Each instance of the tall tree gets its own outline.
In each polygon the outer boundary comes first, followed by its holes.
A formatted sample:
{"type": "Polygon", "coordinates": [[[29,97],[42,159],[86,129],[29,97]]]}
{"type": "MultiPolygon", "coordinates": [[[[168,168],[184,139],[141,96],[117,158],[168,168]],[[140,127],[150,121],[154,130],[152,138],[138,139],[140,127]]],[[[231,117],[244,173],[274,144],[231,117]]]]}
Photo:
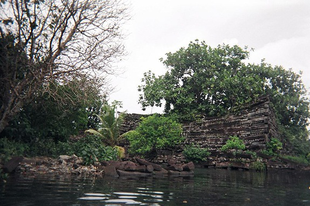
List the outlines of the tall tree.
{"type": "Polygon", "coordinates": [[[169,68],[166,74],[157,77],[150,71],[144,74],[139,90],[141,92],[139,101],[143,108],[150,106],[160,106],[164,101],[165,105],[165,112],[177,113],[181,118],[190,119],[198,115],[209,116],[217,116],[224,115],[239,108],[244,104],[255,101],[259,96],[268,95],[275,110],[279,125],[288,133],[303,139],[307,138],[308,134],[307,130],[308,120],[310,116],[309,109],[309,100],[306,96],[306,90],[301,80],[301,74],[296,73],[291,70],[286,70],[280,66],[272,66],[263,61],[259,64],[251,64],[244,61],[248,59],[250,51],[247,48],[243,49],[238,46],[220,45],[215,48],[210,47],[204,42],[199,42],[198,40],[189,44],[187,48],[182,48],[173,53],[167,53],[166,59],[161,61],[169,68]]]}
{"type": "Polygon", "coordinates": [[[22,111],[20,111],[3,131],[0,135],[0,138],[4,137],[30,143],[38,141],[52,140],[53,141],[62,141],[67,140],[70,136],[78,134],[86,129],[95,127],[95,129],[99,122],[96,116],[99,112],[102,105],[105,101],[104,96],[100,95],[100,92],[97,87],[83,79],[81,80],[73,80],[64,85],[57,85],[57,83],[52,84],[49,90],[53,92],[53,96],[47,93],[36,95],[35,99],[29,103],[23,105],[22,111]]]}
{"type": "Polygon", "coordinates": [[[122,35],[120,26],[128,19],[126,7],[120,0],[28,0],[3,0],[0,4],[0,20],[1,48],[0,85],[1,89],[0,98],[0,132],[7,126],[9,121],[19,112],[24,104],[30,101],[42,87],[48,91],[50,83],[56,81],[61,84],[65,84],[73,78],[81,79],[80,77],[94,78],[99,76],[113,73],[111,63],[123,54],[124,49],[121,43],[122,35]]]}

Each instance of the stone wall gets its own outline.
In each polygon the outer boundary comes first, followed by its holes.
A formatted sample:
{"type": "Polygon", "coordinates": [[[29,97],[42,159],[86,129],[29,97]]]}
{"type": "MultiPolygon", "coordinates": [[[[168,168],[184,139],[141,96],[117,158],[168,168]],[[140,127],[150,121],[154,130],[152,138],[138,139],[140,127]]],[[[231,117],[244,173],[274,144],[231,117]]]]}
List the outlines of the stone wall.
{"type": "MultiPolygon", "coordinates": [[[[266,147],[266,142],[272,137],[278,137],[277,127],[276,126],[274,113],[270,105],[270,101],[268,97],[262,97],[254,103],[245,106],[237,113],[215,118],[205,118],[198,121],[183,124],[183,133],[186,138],[184,144],[189,144],[193,143],[209,150],[212,156],[216,156],[220,154],[220,150],[230,136],[237,136],[244,141],[246,148],[254,151],[258,151],[266,147]]],[[[148,115],[128,114],[125,119],[122,131],[122,133],[131,130],[135,129],[138,125],[142,116],[146,117],[148,115]]],[[[161,156],[166,157],[170,155],[176,155],[180,157],[180,148],[176,151],[162,151],[163,154],[158,154],[161,156]]],[[[185,145],[181,145],[182,148],[185,145]]]]}
{"type": "Polygon", "coordinates": [[[133,130],[138,126],[140,121],[141,121],[141,117],[146,117],[151,115],[146,115],[131,113],[133,114],[126,114],[125,118],[120,130],[120,134],[122,134],[128,131],[133,130]]]}
{"type": "Polygon", "coordinates": [[[213,153],[219,152],[219,150],[226,142],[230,136],[237,136],[244,141],[247,149],[258,150],[265,148],[266,142],[272,137],[278,137],[274,114],[270,106],[270,102],[267,97],[263,97],[253,104],[246,106],[236,114],[233,114],[218,118],[206,118],[200,121],[183,124],[184,135],[186,138],[186,143],[194,143],[199,145],[204,148],[208,148],[213,153]]]}

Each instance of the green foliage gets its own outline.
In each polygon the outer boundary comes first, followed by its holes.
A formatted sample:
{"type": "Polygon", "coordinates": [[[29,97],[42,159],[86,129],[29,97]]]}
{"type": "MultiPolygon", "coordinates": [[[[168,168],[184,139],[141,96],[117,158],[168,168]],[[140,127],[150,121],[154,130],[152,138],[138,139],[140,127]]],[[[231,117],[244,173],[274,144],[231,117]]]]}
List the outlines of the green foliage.
{"type": "Polygon", "coordinates": [[[160,116],[155,114],[145,118],[142,117],[139,126],[134,130],[126,133],[125,136],[130,142],[130,152],[134,154],[145,154],[153,152],[156,152],[157,149],[162,149],[166,147],[173,147],[182,142],[184,139],[182,136],[182,126],[173,119],[169,117],[160,116]]]}
{"type": "Polygon", "coordinates": [[[275,138],[271,138],[269,142],[267,144],[267,149],[270,150],[275,153],[279,152],[283,147],[283,145],[281,141],[279,139],[275,138]]]}
{"type": "Polygon", "coordinates": [[[35,143],[26,143],[22,142],[10,141],[6,138],[0,139],[0,158],[2,161],[6,161],[13,156],[29,156],[27,157],[42,156],[57,157],[60,155],[76,155],[83,158],[84,164],[88,165],[93,163],[97,161],[110,160],[117,160],[118,156],[118,152],[116,148],[108,146],[103,145],[100,137],[92,136],[86,136],[75,142],[60,142],[56,143],[52,141],[39,141],[35,143]]]}
{"type": "Polygon", "coordinates": [[[100,137],[94,136],[90,135],[92,136],[86,136],[82,138],[76,142],[62,142],[58,143],[58,154],[62,154],[71,155],[75,154],[76,155],[83,158],[84,164],[88,165],[93,163],[97,161],[102,161],[117,160],[118,154],[118,153],[117,149],[110,146],[105,146],[102,142],[100,137]]]}
{"type": "Polygon", "coordinates": [[[261,159],[257,159],[256,161],[251,163],[250,168],[253,170],[260,172],[266,171],[266,165],[261,159]]]}
{"type": "Polygon", "coordinates": [[[27,143],[24,145],[28,145],[29,149],[25,151],[24,156],[32,157],[37,156],[45,156],[56,157],[58,156],[57,143],[52,139],[38,139],[38,140],[27,143]]]}
{"type": "Polygon", "coordinates": [[[284,156],[280,156],[283,158],[294,162],[300,164],[305,165],[309,165],[309,161],[305,158],[307,157],[301,156],[296,156],[286,155],[282,155],[284,156]]]}
{"type": "Polygon", "coordinates": [[[113,146],[117,145],[122,137],[121,135],[120,137],[120,127],[123,121],[124,115],[124,113],[117,114],[117,106],[121,103],[117,102],[116,102],[111,105],[105,104],[102,108],[101,114],[97,116],[100,121],[99,128],[98,130],[93,129],[89,129],[84,132],[86,132],[100,137],[103,143],[107,144],[105,145],[113,146]]]}
{"type": "Polygon", "coordinates": [[[310,151],[310,142],[308,139],[308,135],[303,136],[305,135],[300,134],[300,131],[297,131],[297,132],[293,134],[289,132],[287,133],[285,133],[286,141],[286,145],[288,145],[291,149],[292,147],[292,152],[294,155],[301,156],[307,156],[307,155],[310,151]]]}
{"type": "Polygon", "coordinates": [[[269,156],[278,156],[279,151],[283,148],[283,144],[282,143],[279,139],[275,138],[271,138],[269,142],[267,142],[266,149],[267,150],[263,150],[262,153],[269,156]]]}
{"type": "Polygon", "coordinates": [[[36,144],[40,141],[44,142],[46,139],[57,142],[58,141],[65,141],[70,135],[75,135],[91,126],[96,126],[96,120],[94,120],[94,116],[98,113],[102,103],[98,90],[85,80],[73,80],[64,85],[61,85],[57,83],[50,85],[48,89],[54,93],[54,97],[46,93],[38,93],[37,97],[30,103],[25,105],[20,113],[11,121],[9,125],[0,135],[0,137],[6,137],[17,140],[21,140],[32,144],[36,144]],[[81,96],[88,95],[88,100],[82,100],[81,96]],[[78,87],[83,84],[83,89],[78,87]]]}
{"type": "Polygon", "coordinates": [[[261,153],[268,156],[275,156],[277,155],[273,152],[271,151],[273,150],[269,150],[265,149],[267,150],[262,150],[261,153]]]}
{"type": "Polygon", "coordinates": [[[25,152],[29,150],[29,146],[21,142],[13,141],[11,141],[6,138],[0,138],[0,159],[1,161],[5,161],[9,160],[10,157],[15,156],[20,156],[24,155],[25,152]]]}
{"type": "Polygon", "coordinates": [[[192,161],[196,163],[204,161],[206,161],[208,156],[210,155],[210,153],[206,148],[202,148],[198,146],[196,146],[192,144],[193,145],[188,145],[184,148],[183,153],[185,157],[188,161],[192,161]]]}
{"type": "MultiPolygon", "coordinates": [[[[125,6],[119,1],[105,1],[103,7],[100,0],[84,1],[66,1],[24,0],[9,1],[3,0],[0,3],[1,22],[0,29],[0,123],[0,133],[27,104],[36,102],[33,101],[42,90],[56,100],[58,91],[49,90],[50,84],[58,83],[64,85],[75,78],[79,80],[83,78],[93,82],[93,86],[100,88],[108,75],[114,73],[109,64],[122,55],[124,50],[121,41],[122,34],[120,27],[128,18],[125,6]],[[92,81],[99,78],[99,81],[92,81]]],[[[84,98],[72,98],[70,102],[65,101],[68,107],[73,105],[81,99],[88,99],[86,88],[81,85],[80,89],[85,93],[84,98]]],[[[60,100],[59,104],[64,103],[60,100]]]]}
{"type": "Polygon", "coordinates": [[[307,96],[307,92],[301,78],[301,73],[296,73],[291,70],[287,70],[280,66],[272,66],[266,63],[262,60],[260,64],[252,64],[246,62],[250,54],[250,50],[238,46],[220,45],[214,48],[210,47],[203,41],[190,42],[187,48],[183,47],[174,53],[170,52],[166,54],[166,58],[161,60],[168,70],[164,75],[156,76],[150,71],[144,74],[141,85],[139,87],[140,94],[139,101],[143,108],[150,106],[160,106],[164,103],[166,113],[175,113],[183,120],[194,120],[198,115],[211,116],[220,116],[237,111],[245,104],[256,101],[261,96],[268,96],[272,107],[276,115],[278,125],[282,133],[287,141],[296,148],[295,152],[299,154],[306,154],[310,151],[310,145],[306,142],[309,134],[307,129],[308,121],[310,114],[309,106],[310,102],[307,96]],[[305,143],[309,146],[304,147],[305,143]]]}
{"type": "Polygon", "coordinates": [[[233,136],[229,137],[229,138],[225,144],[225,145],[222,146],[221,150],[225,152],[228,150],[233,149],[234,149],[238,151],[239,150],[243,150],[245,149],[245,145],[243,141],[243,140],[240,139],[236,136],[233,136]]]}
{"type": "Polygon", "coordinates": [[[250,156],[254,159],[257,158],[257,153],[253,151],[247,150],[246,149],[245,154],[252,155],[250,156]]]}
{"type": "Polygon", "coordinates": [[[3,172],[3,170],[4,169],[0,168],[0,180],[6,181],[4,180],[8,178],[8,174],[3,172]]]}

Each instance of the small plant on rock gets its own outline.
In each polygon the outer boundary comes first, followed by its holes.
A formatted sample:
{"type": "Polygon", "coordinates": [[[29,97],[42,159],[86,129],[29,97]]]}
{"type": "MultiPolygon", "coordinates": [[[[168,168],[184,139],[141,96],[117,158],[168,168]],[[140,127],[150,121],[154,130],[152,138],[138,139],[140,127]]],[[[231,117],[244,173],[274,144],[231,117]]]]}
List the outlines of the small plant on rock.
{"type": "Polygon", "coordinates": [[[253,170],[260,172],[262,172],[266,170],[266,165],[261,158],[257,158],[257,160],[251,163],[250,168],[253,170]]]}
{"type": "Polygon", "coordinates": [[[266,150],[263,150],[262,153],[266,155],[273,156],[278,156],[278,154],[283,147],[283,145],[281,141],[279,139],[275,138],[271,138],[269,142],[266,145],[266,150]]]}
{"type": "Polygon", "coordinates": [[[225,152],[227,152],[229,150],[235,150],[234,153],[236,156],[236,152],[237,153],[245,149],[245,145],[243,141],[244,140],[239,139],[239,137],[235,136],[230,136],[225,145],[222,146],[221,150],[225,152]]]}
{"type": "Polygon", "coordinates": [[[201,148],[201,147],[197,145],[191,144],[184,147],[183,153],[185,157],[188,161],[192,161],[196,163],[206,161],[208,156],[210,155],[210,152],[205,148],[201,148]]]}

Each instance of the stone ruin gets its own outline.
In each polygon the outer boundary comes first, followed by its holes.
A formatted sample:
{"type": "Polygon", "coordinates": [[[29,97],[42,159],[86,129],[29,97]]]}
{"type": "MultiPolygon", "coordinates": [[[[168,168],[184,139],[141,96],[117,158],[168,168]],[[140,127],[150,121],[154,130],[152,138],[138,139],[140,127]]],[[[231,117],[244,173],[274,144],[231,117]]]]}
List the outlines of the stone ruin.
{"type": "MultiPolygon", "coordinates": [[[[246,105],[244,105],[242,109],[237,112],[221,117],[208,118],[208,117],[193,122],[183,123],[183,134],[185,137],[184,145],[180,145],[178,148],[161,150],[158,154],[158,157],[152,161],[159,163],[163,163],[167,162],[169,158],[179,159],[180,162],[185,161],[184,156],[181,154],[185,145],[193,143],[200,146],[202,148],[206,148],[211,152],[211,156],[222,156],[221,148],[231,136],[236,136],[243,140],[246,146],[246,149],[253,151],[258,152],[266,148],[266,144],[271,137],[279,138],[275,117],[274,113],[270,105],[269,97],[265,96],[260,98],[256,102],[246,105]]],[[[141,117],[146,117],[149,115],[127,114],[122,128],[122,133],[135,129],[138,125],[141,117]]]]}
{"type": "Polygon", "coordinates": [[[183,124],[184,135],[186,138],[185,144],[193,143],[209,150],[214,155],[218,153],[221,148],[226,142],[230,136],[236,136],[243,140],[247,149],[254,151],[265,149],[267,143],[271,137],[279,138],[276,125],[274,112],[270,106],[270,101],[268,97],[263,97],[254,103],[243,107],[243,109],[236,113],[217,118],[205,118],[200,121],[192,122],[183,124]]]}

